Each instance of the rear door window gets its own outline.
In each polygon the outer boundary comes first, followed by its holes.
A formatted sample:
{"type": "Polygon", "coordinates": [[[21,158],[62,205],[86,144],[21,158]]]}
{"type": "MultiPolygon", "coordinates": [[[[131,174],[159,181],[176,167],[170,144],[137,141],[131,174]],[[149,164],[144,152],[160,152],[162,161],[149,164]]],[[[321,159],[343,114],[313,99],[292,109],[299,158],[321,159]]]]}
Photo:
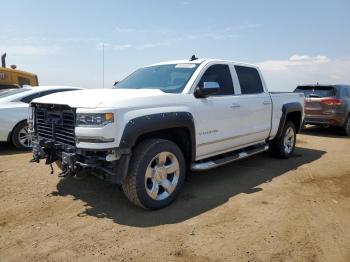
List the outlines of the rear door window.
{"type": "Polygon", "coordinates": [[[265,91],[264,90],[260,76],[257,70],[257,69],[251,67],[241,66],[235,66],[235,70],[236,70],[240,85],[242,94],[257,94],[262,93],[265,91]]]}
{"type": "Polygon", "coordinates": [[[312,98],[312,97],[316,98],[329,97],[333,97],[336,95],[335,88],[332,86],[298,86],[295,90],[294,92],[299,93],[304,93],[305,97],[309,97],[312,98]]]}

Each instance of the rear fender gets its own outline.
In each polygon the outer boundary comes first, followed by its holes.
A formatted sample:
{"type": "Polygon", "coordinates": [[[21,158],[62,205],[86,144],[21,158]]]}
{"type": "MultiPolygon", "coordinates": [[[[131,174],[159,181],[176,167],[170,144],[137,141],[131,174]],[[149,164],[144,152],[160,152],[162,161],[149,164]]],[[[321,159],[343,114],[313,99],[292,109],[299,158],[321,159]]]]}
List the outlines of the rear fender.
{"type": "MultiPolygon", "coordinates": [[[[303,108],[301,104],[299,103],[287,103],[282,106],[282,114],[279,125],[278,130],[276,136],[276,138],[279,138],[282,134],[283,129],[286,122],[287,116],[289,114],[293,112],[300,112],[302,115],[303,111],[303,108]]],[[[297,133],[299,133],[302,127],[302,123],[299,123],[299,126],[296,126],[297,130],[297,133]]]]}

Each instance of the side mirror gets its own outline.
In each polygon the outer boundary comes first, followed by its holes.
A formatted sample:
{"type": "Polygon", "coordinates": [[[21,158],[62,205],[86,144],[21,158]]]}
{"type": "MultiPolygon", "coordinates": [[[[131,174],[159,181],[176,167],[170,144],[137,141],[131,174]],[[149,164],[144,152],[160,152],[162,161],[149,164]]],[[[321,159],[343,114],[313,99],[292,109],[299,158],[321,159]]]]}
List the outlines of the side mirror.
{"type": "Polygon", "coordinates": [[[113,87],[115,87],[119,82],[120,81],[115,81],[115,84],[114,82],[113,87]]]}
{"type": "Polygon", "coordinates": [[[204,81],[203,86],[197,86],[195,90],[194,95],[197,98],[205,98],[211,95],[219,92],[220,88],[220,87],[219,83],[215,82],[205,82],[204,81]]]}

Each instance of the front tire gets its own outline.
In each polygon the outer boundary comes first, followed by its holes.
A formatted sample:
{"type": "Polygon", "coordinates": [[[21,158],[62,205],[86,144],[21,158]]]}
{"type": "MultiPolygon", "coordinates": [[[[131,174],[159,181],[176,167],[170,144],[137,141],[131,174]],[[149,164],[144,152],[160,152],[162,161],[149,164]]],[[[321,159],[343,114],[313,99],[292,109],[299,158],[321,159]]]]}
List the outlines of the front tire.
{"type": "Polygon", "coordinates": [[[283,129],[282,133],[280,137],[276,139],[276,138],[270,142],[270,152],[273,156],[284,159],[288,159],[293,153],[295,149],[296,137],[296,130],[295,126],[293,122],[287,121],[283,129]]]}
{"type": "Polygon", "coordinates": [[[14,129],[12,135],[12,142],[15,147],[22,150],[31,150],[32,146],[32,136],[29,132],[28,123],[25,121],[21,121],[14,129]]]}
{"type": "Polygon", "coordinates": [[[143,141],[134,149],[130,164],[128,173],[122,185],[124,193],[131,202],[136,205],[146,209],[159,209],[168,205],[174,200],[183,184],[185,176],[186,167],[184,157],[182,152],[176,144],[170,141],[161,139],[148,139],[143,141]]]}

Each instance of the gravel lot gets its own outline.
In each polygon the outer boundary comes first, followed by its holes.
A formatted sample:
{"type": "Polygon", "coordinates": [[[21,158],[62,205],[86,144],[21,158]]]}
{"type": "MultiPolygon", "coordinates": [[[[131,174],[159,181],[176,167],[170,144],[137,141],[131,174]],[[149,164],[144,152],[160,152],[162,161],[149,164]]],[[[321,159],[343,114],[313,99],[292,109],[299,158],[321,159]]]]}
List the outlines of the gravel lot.
{"type": "Polygon", "coordinates": [[[50,168],[43,164],[30,164],[31,154],[17,151],[7,144],[0,144],[0,261],[65,261],[69,260],[86,261],[96,260],[133,261],[337,261],[350,261],[350,138],[338,136],[335,131],[311,127],[299,136],[295,156],[288,160],[277,160],[264,154],[208,172],[191,175],[176,202],[166,209],[151,212],[132,206],[117,187],[93,177],[78,181],[71,179],[58,179],[56,168],[55,175],[50,175],[50,168]]]}

